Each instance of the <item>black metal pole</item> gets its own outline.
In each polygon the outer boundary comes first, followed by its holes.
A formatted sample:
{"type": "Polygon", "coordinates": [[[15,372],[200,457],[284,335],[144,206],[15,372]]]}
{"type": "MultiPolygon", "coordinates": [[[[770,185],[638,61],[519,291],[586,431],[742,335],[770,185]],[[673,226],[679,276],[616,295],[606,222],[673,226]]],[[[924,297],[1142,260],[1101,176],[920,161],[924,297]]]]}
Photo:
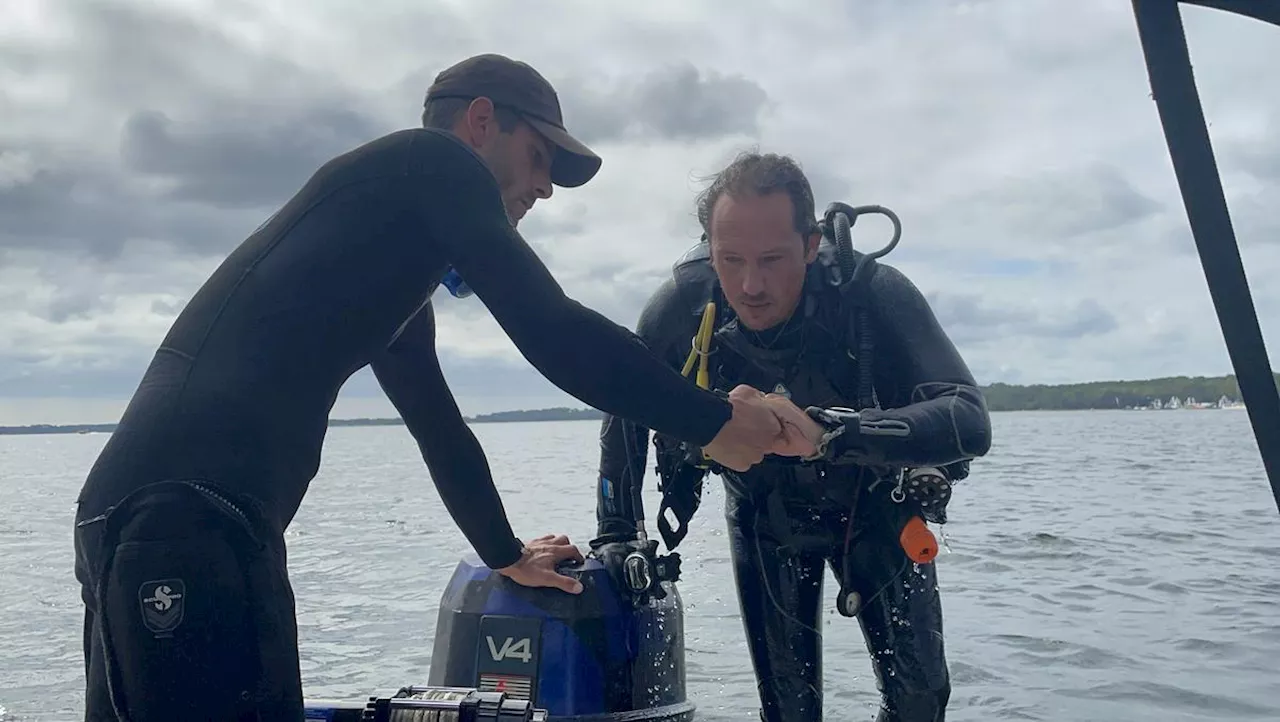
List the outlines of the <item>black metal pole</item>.
{"type": "Polygon", "coordinates": [[[1264,343],[1237,244],[1195,82],[1177,0],[1132,0],[1150,83],[1201,264],[1275,500],[1280,509],[1280,397],[1264,343]]]}

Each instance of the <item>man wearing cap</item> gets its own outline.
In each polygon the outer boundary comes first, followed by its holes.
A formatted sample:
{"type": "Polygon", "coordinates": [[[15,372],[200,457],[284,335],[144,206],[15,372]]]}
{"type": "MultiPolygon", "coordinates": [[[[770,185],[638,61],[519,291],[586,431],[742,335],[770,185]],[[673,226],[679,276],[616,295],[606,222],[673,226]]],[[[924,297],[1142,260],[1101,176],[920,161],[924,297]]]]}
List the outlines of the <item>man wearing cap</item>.
{"type": "Polygon", "coordinates": [[[76,573],[85,603],[86,720],[303,719],[294,599],[286,571],[284,534],[318,469],[330,410],[346,378],[369,365],[416,441],[445,506],[484,562],[521,584],[580,591],[579,582],[553,572],[556,562],[581,556],[563,535],[522,542],[512,532],[480,446],[464,421],[438,365],[430,297],[450,268],[476,292],[527,359],[552,382],[585,403],[702,447],[729,468],[746,469],[770,452],[802,454],[814,447],[783,421],[807,418],[743,387],[725,397],[688,385],[628,331],[567,297],[514,227],[551,186],[578,187],[596,175],[602,161],[566,131],[555,90],[530,66],[496,55],[481,55],[443,71],[428,91],[421,128],[397,131],[329,160],[282,208],[234,250],[190,300],[159,346],[120,422],[90,472],[76,503],[76,573]]]}

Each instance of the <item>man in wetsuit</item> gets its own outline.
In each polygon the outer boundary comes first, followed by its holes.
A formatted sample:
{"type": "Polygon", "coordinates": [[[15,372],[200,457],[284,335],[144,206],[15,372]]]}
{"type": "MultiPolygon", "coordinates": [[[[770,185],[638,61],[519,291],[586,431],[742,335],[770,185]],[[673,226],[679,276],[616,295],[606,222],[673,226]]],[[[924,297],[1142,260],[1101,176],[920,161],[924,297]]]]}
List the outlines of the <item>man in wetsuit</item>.
{"type": "MultiPolygon", "coordinates": [[[[965,364],[916,288],[894,267],[879,264],[863,286],[844,285],[832,247],[823,240],[809,183],[798,166],[784,155],[743,154],[719,174],[697,203],[704,239],[682,258],[642,311],[637,333],[675,369],[686,365],[707,302],[716,302],[716,330],[708,349],[696,349],[695,369],[706,359],[711,388],[733,388],[742,382],[773,396],[787,396],[799,407],[855,409],[825,456],[803,463],[775,463],[773,457],[745,473],[721,469],[732,558],[742,615],[765,721],[816,720],[822,717],[821,607],[824,564],[830,566],[841,583],[838,597],[851,601],[841,611],[858,617],[882,689],[881,721],[941,722],[951,689],[944,653],[940,602],[933,563],[913,565],[899,540],[906,523],[916,514],[935,522],[945,521],[945,497],[904,496],[899,470],[931,468],[934,480],[966,477],[968,461],[989,451],[991,433],[985,402],[965,364]],[[860,391],[850,319],[860,302],[874,351],[866,392],[860,391]],[[878,404],[858,403],[873,390],[878,404]]],[[[647,458],[647,425],[618,414],[602,422],[595,551],[611,565],[647,543],[637,532],[639,493],[647,458]]],[[[656,515],[670,549],[686,531],[663,528],[667,506],[682,528],[697,507],[706,465],[661,433],[655,436],[664,509],[656,515]]]]}
{"type": "Polygon", "coordinates": [[[553,573],[555,562],[581,555],[562,537],[520,542],[508,522],[480,446],[461,416],[437,362],[430,297],[449,267],[459,272],[531,363],[553,383],[590,405],[643,421],[743,470],[762,458],[783,428],[774,412],[748,395],[723,396],[691,387],[621,327],[568,298],[513,226],[539,199],[551,196],[551,186],[579,187],[596,173],[601,160],[565,131],[555,90],[531,67],[494,54],[469,59],[439,74],[427,95],[423,128],[394,132],[326,162],[293,198],[236,249],[190,300],[165,337],[78,497],[75,534],[76,575],[83,588],[88,720],[302,720],[302,702],[294,602],[287,575],[284,534],[317,470],[331,408],[345,380],[368,364],[414,436],[449,512],[484,562],[520,583],[578,591],[576,581],[553,573]]]}

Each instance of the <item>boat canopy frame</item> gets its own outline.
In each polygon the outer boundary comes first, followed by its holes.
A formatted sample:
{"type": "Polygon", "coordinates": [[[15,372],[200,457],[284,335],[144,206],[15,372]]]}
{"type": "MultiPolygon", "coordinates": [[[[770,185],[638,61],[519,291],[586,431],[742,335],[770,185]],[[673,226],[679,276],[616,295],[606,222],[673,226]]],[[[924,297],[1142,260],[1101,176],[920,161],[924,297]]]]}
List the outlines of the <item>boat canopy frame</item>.
{"type": "Polygon", "coordinates": [[[1181,2],[1246,16],[1280,27],[1280,2],[1255,0],[1131,0],[1153,96],[1200,262],[1276,505],[1280,510],[1280,392],[1270,363],[1247,280],[1193,72],[1181,14],[1181,2]]]}

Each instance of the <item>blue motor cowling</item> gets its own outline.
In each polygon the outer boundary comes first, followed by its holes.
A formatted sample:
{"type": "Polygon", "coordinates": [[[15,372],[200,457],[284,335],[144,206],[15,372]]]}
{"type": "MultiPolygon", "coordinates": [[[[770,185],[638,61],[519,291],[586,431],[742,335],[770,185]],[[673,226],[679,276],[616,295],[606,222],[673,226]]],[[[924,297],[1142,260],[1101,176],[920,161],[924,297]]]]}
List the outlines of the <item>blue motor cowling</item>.
{"type": "Polygon", "coordinates": [[[577,596],[554,589],[524,587],[493,571],[472,555],[461,560],[441,600],[428,684],[506,693],[547,711],[549,720],[685,721],[693,719],[694,705],[686,699],[682,602],[673,584],[662,580],[659,592],[638,598],[620,588],[601,560],[589,555],[583,564],[563,565],[559,571],[579,579],[584,589],[577,596]]]}

